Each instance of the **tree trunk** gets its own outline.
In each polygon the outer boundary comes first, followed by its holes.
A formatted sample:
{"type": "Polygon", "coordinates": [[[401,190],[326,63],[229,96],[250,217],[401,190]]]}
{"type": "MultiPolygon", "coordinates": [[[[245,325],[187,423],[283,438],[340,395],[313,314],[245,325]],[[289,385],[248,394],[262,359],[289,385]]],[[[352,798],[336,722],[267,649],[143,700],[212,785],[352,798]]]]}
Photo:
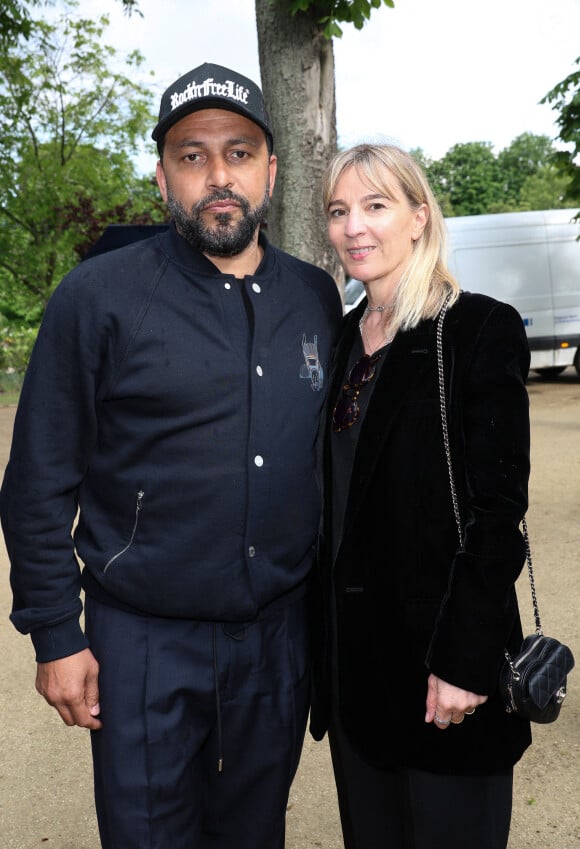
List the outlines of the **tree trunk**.
{"type": "Polygon", "coordinates": [[[312,11],[291,15],[284,3],[267,0],[255,0],[262,87],[273,129],[275,151],[279,161],[273,201],[268,215],[267,232],[271,241],[289,253],[327,269],[341,287],[345,278],[327,238],[326,216],[322,206],[321,177],[337,146],[333,40],[325,39],[312,11]]]}

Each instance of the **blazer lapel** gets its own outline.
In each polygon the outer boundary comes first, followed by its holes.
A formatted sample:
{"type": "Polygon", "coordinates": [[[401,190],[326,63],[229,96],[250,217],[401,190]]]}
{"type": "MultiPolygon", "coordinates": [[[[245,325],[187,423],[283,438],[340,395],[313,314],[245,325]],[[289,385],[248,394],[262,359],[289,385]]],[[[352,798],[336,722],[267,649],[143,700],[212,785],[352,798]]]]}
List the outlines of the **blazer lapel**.
{"type": "Polygon", "coordinates": [[[436,341],[433,322],[422,322],[417,329],[397,334],[380,369],[359,435],[353,466],[344,522],[345,528],[352,521],[364,501],[367,489],[376,469],[376,459],[387,440],[402,403],[412,395],[416,386],[433,367],[436,360],[436,341]]]}

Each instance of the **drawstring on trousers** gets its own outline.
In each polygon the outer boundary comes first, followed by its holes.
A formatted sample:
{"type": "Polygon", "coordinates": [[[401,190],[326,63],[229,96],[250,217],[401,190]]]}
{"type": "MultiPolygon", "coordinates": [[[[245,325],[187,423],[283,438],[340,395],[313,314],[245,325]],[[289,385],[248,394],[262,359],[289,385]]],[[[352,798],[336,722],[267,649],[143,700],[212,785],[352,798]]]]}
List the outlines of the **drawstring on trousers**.
{"type": "Polygon", "coordinates": [[[219,687],[219,678],[217,656],[217,626],[214,622],[212,636],[213,660],[215,690],[217,721],[218,749],[218,773],[223,772],[223,743],[221,717],[221,709],[219,687]]]}
{"type": "MultiPolygon", "coordinates": [[[[223,738],[222,729],[221,706],[219,687],[218,653],[217,648],[217,633],[218,623],[213,623],[212,640],[213,666],[214,675],[217,724],[218,748],[218,773],[223,772],[223,738]]],[[[240,642],[245,641],[247,634],[247,625],[229,624],[230,625],[223,624],[222,627],[225,635],[231,639],[240,642]]]]}

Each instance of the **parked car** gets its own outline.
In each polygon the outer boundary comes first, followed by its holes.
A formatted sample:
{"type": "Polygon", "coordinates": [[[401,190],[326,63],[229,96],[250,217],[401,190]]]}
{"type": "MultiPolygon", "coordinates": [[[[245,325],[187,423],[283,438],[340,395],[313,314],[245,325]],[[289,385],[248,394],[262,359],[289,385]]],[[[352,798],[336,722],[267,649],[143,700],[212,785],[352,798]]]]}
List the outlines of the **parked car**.
{"type": "Polygon", "coordinates": [[[365,295],[365,291],[362,282],[351,277],[345,284],[344,302],[345,301],[344,310],[345,314],[358,305],[365,295]]]}

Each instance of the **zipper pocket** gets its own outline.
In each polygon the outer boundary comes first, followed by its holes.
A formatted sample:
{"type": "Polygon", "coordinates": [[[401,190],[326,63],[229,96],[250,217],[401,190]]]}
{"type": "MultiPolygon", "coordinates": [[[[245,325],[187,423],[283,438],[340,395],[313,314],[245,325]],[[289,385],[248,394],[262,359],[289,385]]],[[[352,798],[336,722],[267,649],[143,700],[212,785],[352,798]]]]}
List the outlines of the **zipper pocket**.
{"type": "Polygon", "coordinates": [[[104,568],[103,573],[105,575],[110,566],[130,548],[133,542],[137,528],[139,519],[139,514],[141,510],[144,493],[141,489],[137,494],[135,513],[135,520],[129,541],[119,552],[109,559],[104,568]]]}
{"type": "MultiPolygon", "coordinates": [[[[537,637],[531,643],[525,653],[518,658],[514,663],[514,667],[517,673],[518,679],[521,677],[520,668],[525,662],[529,656],[535,649],[537,641],[537,638],[542,635],[534,635],[537,637]]],[[[547,646],[543,646],[541,650],[538,660],[543,658],[548,648],[547,646]]]]}

